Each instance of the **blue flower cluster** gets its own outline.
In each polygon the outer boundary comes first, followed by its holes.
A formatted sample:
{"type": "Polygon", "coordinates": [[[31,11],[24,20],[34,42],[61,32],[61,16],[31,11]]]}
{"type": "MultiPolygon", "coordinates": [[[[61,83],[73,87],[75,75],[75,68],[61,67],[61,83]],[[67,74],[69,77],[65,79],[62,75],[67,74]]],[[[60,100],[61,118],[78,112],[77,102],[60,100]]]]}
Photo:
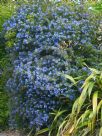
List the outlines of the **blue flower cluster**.
{"type": "Polygon", "coordinates": [[[89,16],[85,13],[82,14],[77,12],[78,11],[71,11],[71,10],[68,6],[64,6],[56,7],[55,6],[51,7],[47,7],[45,11],[44,10],[41,6],[37,5],[28,6],[24,6],[18,10],[17,14],[15,15],[8,21],[4,24],[4,28],[6,31],[5,38],[10,41],[14,40],[13,47],[13,51],[21,51],[33,49],[42,47],[47,46],[54,46],[58,47],[59,44],[64,41],[65,42],[70,46],[78,46],[77,48],[81,46],[90,45],[92,44],[92,37],[95,33],[95,29],[96,25],[94,26],[91,22],[90,24],[89,16]]]}
{"type": "Polygon", "coordinates": [[[55,47],[53,48],[46,48],[42,50],[46,52],[46,54],[38,53],[38,50],[30,51],[26,52],[19,52],[19,57],[14,62],[14,67],[13,78],[9,78],[7,85],[12,95],[13,93],[13,100],[15,101],[14,106],[13,113],[14,115],[19,113],[19,117],[23,117],[23,121],[27,121],[29,126],[31,127],[35,125],[38,127],[47,124],[49,117],[49,113],[50,111],[60,107],[62,105],[62,101],[59,100],[61,96],[65,96],[66,97],[70,100],[74,100],[74,91],[72,95],[71,93],[73,92],[68,92],[68,90],[71,90],[71,85],[66,78],[63,77],[61,73],[66,74],[70,74],[70,65],[69,60],[64,58],[66,57],[63,55],[67,52],[63,51],[62,51],[55,47]]]}
{"type": "Polygon", "coordinates": [[[75,98],[75,91],[76,89],[71,86],[71,82],[62,75],[65,74],[70,74],[78,72],[78,67],[75,66],[78,62],[73,59],[73,53],[68,50],[82,49],[88,45],[92,46],[92,38],[95,33],[96,26],[91,23],[87,14],[78,12],[73,10],[67,6],[49,6],[44,9],[39,5],[26,5],[21,7],[13,17],[4,24],[5,36],[6,40],[12,43],[8,49],[12,53],[17,54],[13,62],[14,69],[13,71],[12,78],[8,79],[7,86],[9,91],[12,95],[12,110],[11,114],[17,119],[20,118],[20,122],[24,125],[30,127],[36,126],[38,128],[44,125],[48,125],[49,114],[52,110],[60,108],[61,105],[63,105],[63,101],[59,98],[66,97],[71,101],[75,98]]]}

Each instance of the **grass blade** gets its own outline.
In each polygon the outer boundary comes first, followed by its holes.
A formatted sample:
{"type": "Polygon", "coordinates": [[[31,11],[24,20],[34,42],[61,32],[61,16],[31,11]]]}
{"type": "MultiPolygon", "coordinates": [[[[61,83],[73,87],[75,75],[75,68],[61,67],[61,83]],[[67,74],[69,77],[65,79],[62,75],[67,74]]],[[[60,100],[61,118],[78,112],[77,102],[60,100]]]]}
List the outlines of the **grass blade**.
{"type": "Polygon", "coordinates": [[[91,93],[95,83],[94,82],[90,82],[89,88],[88,91],[89,99],[91,94],[91,93]]]}
{"type": "Polygon", "coordinates": [[[93,113],[96,114],[97,112],[97,103],[98,95],[98,91],[93,94],[93,99],[92,103],[93,107],[93,113]]]}
{"type": "Polygon", "coordinates": [[[49,128],[46,128],[42,129],[37,132],[36,132],[35,136],[42,134],[49,131],[49,128]]]}
{"type": "Polygon", "coordinates": [[[65,78],[69,79],[72,83],[76,84],[76,83],[75,79],[71,76],[69,75],[65,75],[63,74],[65,78]]]}

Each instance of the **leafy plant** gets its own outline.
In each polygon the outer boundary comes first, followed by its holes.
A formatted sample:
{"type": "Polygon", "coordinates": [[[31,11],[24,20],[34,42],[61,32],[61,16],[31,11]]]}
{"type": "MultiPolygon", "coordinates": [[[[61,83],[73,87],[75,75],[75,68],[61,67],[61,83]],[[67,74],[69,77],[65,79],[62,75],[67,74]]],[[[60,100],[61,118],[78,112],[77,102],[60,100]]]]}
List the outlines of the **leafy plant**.
{"type": "MultiPolygon", "coordinates": [[[[95,41],[97,42],[96,37],[96,31],[98,27],[97,19],[94,23],[94,21],[90,16],[82,11],[80,7],[74,9],[66,5],[58,5],[50,4],[46,5],[39,2],[40,3],[21,6],[17,11],[17,13],[9,20],[4,24],[4,28],[6,44],[7,49],[12,55],[13,60],[12,60],[14,68],[12,73],[12,77],[8,79],[7,86],[8,92],[11,97],[11,126],[15,127],[30,128],[36,127],[38,129],[50,124],[50,112],[59,109],[61,106],[64,110],[67,107],[70,113],[72,103],[74,100],[80,93],[76,86],[73,87],[70,80],[64,77],[61,73],[66,74],[73,76],[81,75],[85,76],[90,71],[82,66],[84,62],[92,66],[97,66],[96,64],[101,61],[101,52],[97,47],[95,41]],[[70,104],[65,101],[68,100],[70,104]]],[[[78,83],[82,85],[82,82],[78,83]]]]}
{"type": "Polygon", "coordinates": [[[74,103],[73,105],[71,114],[68,115],[60,125],[56,135],[61,136],[78,136],[85,135],[83,136],[91,135],[95,136],[97,135],[101,136],[102,132],[102,97],[102,71],[99,71],[95,69],[91,68],[89,68],[91,72],[91,73],[86,79],[82,86],[82,92],[81,94],[74,103]]]}

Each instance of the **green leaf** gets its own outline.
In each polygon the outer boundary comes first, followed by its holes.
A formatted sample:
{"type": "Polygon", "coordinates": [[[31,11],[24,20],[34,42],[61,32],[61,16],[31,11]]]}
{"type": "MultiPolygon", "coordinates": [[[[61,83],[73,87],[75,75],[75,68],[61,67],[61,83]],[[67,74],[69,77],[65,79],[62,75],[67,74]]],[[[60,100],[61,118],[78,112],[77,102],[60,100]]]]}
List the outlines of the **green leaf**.
{"type": "Polygon", "coordinates": [[[102,136],[102,127],[101,127],[99,132],[99,136],[102,136]]]}
{"type": "Polygon", "coordinates": [[[96,114],[97,112],[97,105],[98,95],[98,91],[96,91],[93,95],[93,101],[92,99],[93,109],[93,114],[96,114]]]}
{"type": "Polygon", "coordinates": [[[78,113],[79,113],[82,106],[85,101],[85,100],[87,96],[87,91],[90,84],[88,83],[86,84],[85,85],[81,94],[79,98],[78,109],[78,113]]]}
{"type": "Polygon", "coordinates": [[[101,109],[101,121],[100,125],[102,126],[102,106],[101,109]]]}
{"type": "Polygon", "coordinates": [[[82,123],[84,123],[84,122],[88,116],[91,112],[90,110],[86,110],[84,113],[83,115],[82,113],[82,123]]]}
{"type": "Polygon", "coordinates": [[[82,136],[88,136],[88,134],[90,131],[90,129],[88,128],[86,128],[85,131],[82,136]]]}
{"type": "Polygon", "coordinates": [[[78,106],[79,98],[77,98],[74,103],[72,109],[71,115],[73,116],[73,115],[77,114],[76,111],[77,113],[78,106]]]}
{"type": "Polygon", "coordinates": [[[102,100],[98,103],[97,110],[97,114],[98,114],[100,109],[102,106],[102,100]]]}
{"type": "Polygon", "coordinates": [[[62,114],[66,112],[66,110],[62,110],[64,111],[58,111],[54,119],[54,121],[56,121],[58,117],[62,115],[62,114]]]}
{"type": "Polygon", "coordinates": [[[46,128],[42,129],[37,132],[36,132],[35,136],[42,134],[49,131],[49,128],[46,128]]]}
{"type": "Polygon", "coordinates": [[[65,78],[69,79],[72,83],[76,84],[76,82],[72,76],[63,74],[65,78]]]}
{"type": "Polygon", "coordinates": [[[95,83],[94,82],[90,82],[89,89],[88,87],[88,91],[89,99],[91,94],[91,93],[95,83]]]}
{"type": "Polygon", "coordinates": [[[62,133],[61,130],[62,127],[63,129],[63,125],[64,127],[67,121],[65,120],[64,120],[59,127],[58,130],[57,136],[61,135],[59,134],[62,133]]]}
{"type": "Polygon", "coordinates": [[[31,130],[27,136],[31,136],[31,135],[33,131],[33,129],[31,129],[31,130]]]}
{"type": "Polygon", "coordinates": [[[83,89],[91,80],[91,79],[95,78],[95,75],[93,73],[87,78],[86,79],[83,85],[82,86],[83,89]]]}
{"type": "Polygon", "coordinates": [[[59,117],[64,113],[67,111],[65,110],[61,111],[59,110],[56,114],[56,115],[49,129],[49,133],[48,136],[50,136],[52,132],[56,127],[57,122],[59,117]]]}
{"type": "Polygon", "coordinates": [[[94,73],[99,74],[99,71],[93,68],[88,68],[94,73]]]}

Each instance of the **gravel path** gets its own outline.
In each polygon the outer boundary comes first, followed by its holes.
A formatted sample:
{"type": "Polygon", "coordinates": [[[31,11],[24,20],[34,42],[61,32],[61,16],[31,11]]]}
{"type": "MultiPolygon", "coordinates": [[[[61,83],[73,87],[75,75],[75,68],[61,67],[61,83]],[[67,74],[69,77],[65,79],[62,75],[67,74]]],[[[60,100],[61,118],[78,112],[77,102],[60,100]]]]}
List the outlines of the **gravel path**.
{"type": "Polygon", "coordinates": [[[0,136],[8,136],[2,133],[0,133],[0,136]]]}
{"type": "Polygon", "coordinates": [[[1,131],[0,136],[23,136],[17,131],[8,131],[4,132],[2,132],[1,131]]]}

